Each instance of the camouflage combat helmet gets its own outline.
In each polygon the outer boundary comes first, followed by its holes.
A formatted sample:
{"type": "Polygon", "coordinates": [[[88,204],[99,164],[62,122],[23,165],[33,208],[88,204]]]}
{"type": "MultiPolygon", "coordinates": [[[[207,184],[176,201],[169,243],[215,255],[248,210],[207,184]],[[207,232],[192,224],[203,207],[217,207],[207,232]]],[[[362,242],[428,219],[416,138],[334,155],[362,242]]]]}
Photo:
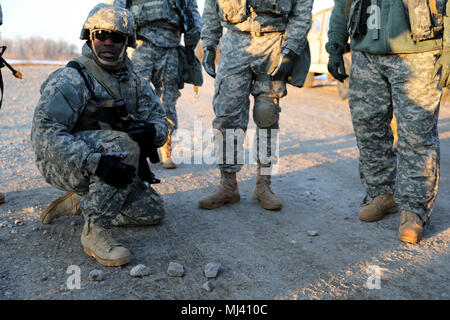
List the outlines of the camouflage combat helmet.
{"type": "Polygon", "coordinates": [[[118,32],[125,34],[128,38],[127,46],[134,48],[136,47],[136,26],[134,18],[131,12],[126,9],[113,5],[102,3],[95,6],[90,12],[84,24],[80,35],[80,39],[85,40],[90,40],[91,31],[97,29],[108,30],[118,32]]]}

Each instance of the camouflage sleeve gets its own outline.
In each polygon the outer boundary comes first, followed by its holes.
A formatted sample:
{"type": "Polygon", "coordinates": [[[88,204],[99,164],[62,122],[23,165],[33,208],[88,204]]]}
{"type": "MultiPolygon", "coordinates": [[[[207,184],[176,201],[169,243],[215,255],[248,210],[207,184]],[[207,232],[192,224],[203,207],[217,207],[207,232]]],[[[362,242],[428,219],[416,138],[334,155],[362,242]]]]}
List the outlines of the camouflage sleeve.
{"type": "Polygon", "coordinates": [[[192,28],[197,32],[201,32],[202,26],[202,19],[198,9],[197,1],[195,0],[191,0],[187,10],[189,10],[191,15],[193,18],[194,27],[192,28]]]}
{"type": "Polygon", "coordinates": [[[106,4],[110,4],[125,8],[126,8],[126,2],[128,1],[124,0],[109,0],[105,1],[106,4]]]}
{"type": "Polygon", "coordinates": [[[43,86],[42,93],[34,113],[32,124],[31,140],[37,159],[43,159],[49,162],[60,163],[74,168],[85,175],[92,175],[95,171],[101,155],[93,151],[85,142],[74,137],[71,132],[84,108],[89,98],[89,93],[82,78],[75,69],[65,67],[59,72],[49,78],[43,86]]]}
{"type": "Polygon", "coordinates": [[[196,47],[200,39],[202,25],[201,24],[201,17],[198,8],[196,0],[188,0],[186,9],[187,11],[188,19],[193,20],[189,22],[189,30],[186,31],[184,35],[184,41],[186,46],[196,47]]]}
{"type": "Polygon", "coordinates": [[[328,42],[326,45],[326,49],[329,54],[342,54],[345,50],[346,45],[348,41],[349,35],[347,29],[347,21],[345,13],[346,6],[347,0],[335,0],[335,5],[332,11],[330,19],[328,34],[328,42]]]}
{"type": "Polygon", "coordinates": [[[168,135],[169,129],[170,129],[172,132],[173,128],[169,128],[169,123],[166,119],[166,114],[164,109],[161,104],[159,99],[154,92],[148,81],[141,77],[139,77],[141,91],[141,95],[139,98],[137,114],[138,119],[147,121],[155,125],[156,136],[153,142],[154,146],[158,147],[162,146],[166,142],[168,135]]]}
{"type": "Polygon", "coordinates": [[[218,44],[223,32],[216,6],[217,0],[205,0],[203,13],[202,18],[202,30],[201,37],[203,48],[207,48],[209,47],[215,50],[218,44]]]}
{"type": "Polygon", "coordinates": [[[285,41],[283,45],[284,48],[287,48],[293,51],[297,54],[300,54],[302,49],[304,48],[306,44],[307,36],[311,26],[312,16],[312,12],[313,0],[296,0],[294,2],[292,10],[287,23],[286,30],[285,41]]]}
{"type": "Polygon", "coordinates": [[[450,47],[450,1],[447,0],[446,3],[446,9],[444,15],[444,24],[443,43],[443,47],[449,49],[450,47]]]}

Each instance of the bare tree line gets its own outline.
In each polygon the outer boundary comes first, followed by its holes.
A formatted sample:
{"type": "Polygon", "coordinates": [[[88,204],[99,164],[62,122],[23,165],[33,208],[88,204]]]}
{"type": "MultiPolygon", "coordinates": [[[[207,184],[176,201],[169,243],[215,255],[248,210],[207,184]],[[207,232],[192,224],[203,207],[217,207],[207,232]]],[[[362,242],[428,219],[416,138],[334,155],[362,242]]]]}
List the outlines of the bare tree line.
{"type": "Polygon", "coordinates": [[[39,37],[31,37],[26,39],[18,38],[13,40],[9,39],[2,39],[1,44],[8,47],[5,56],[10,59],[31,60],[68,60],[78,55],[78,49],[76,45],[67,42],[63,40],[56,41],[51,39],[46,39],[39,37]]]}

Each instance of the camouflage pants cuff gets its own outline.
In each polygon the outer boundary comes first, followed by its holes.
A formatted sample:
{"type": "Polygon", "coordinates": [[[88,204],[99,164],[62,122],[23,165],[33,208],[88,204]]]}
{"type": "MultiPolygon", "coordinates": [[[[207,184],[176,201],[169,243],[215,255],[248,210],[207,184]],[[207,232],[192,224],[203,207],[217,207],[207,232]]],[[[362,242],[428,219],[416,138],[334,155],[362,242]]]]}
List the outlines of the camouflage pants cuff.
{"type": "Polygon", "coordinates": [[[242,168],[243,165],[241,164],[232,165],[230,164],[219,164],[218,167],[221,171],[223,171],[227,173],[234,173],[239,172],[242,168]]]}
{"type": "Polygon", "coordinates": [[[399,211],[410,211],[420,216],[424,224],[424,225],[428,224],[430,220],[431,210],[429,210],[426,208],[421,207],[421,208],[413,206],[408,204],[404,204],[400,203],[399,206],[399,211]]]}
{"type": "Polygon", "coordinates": [[[83,213],[83,215],[82,213],[85,222],[88,222],[100,227],[105,228],[110,228],[111,226],[111,218],[106,216],[90,216],[83,213]]]}

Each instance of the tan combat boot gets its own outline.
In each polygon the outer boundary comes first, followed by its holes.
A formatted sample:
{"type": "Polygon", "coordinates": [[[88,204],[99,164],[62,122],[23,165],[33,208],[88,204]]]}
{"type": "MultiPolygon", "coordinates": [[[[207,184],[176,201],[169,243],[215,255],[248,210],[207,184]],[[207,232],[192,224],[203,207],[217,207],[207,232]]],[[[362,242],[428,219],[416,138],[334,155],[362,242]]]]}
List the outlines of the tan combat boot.
{"type": "Polygon", "coordinates": [[[240,196],[237,183],[236,177],[236,173],[228,173],[221,170],[221,180],[218,189],[210,194],[203,197],[198,201],[199,208],[210,209],[214,209],[219,207],[227,203],[235,203],[240,201],[240,196]]]}
{"type": "Polygon", "coordinates": [[[120,244],[115,242],[112,237],[110,230],[101,227],[86,221],[81,235],[81,243],[86,254],[93,257],[101,264],[107,266],[120,266],[129,263],[131,258],[131,254],[130,251],[120,244]]]}
{"type": "Polygon", "coordinates": [[[398,209],[392,194],[384,194],[375,197],[369,204],[367,204],[361,209],[359,217],[361,221],[372,222],[377,221],[383,218],[386,214],[393,213],[397,212],[398,209]]]}
{"type": "Polygon", "coordinates": [[[5,195],[2,193],[0,193],[0,204],[4,203],[5,201],[5,195]]]}
{"type": "Polygon", "coordinates": [[[423,226],[424,224],[420,216],[413,212],[405,210],[401,211],[401,220],[399,228],[399,238],[402,242],[411,243],[418,243],[422,239],[423,231],[423,226]]]}
{"type": "Polygon", "coordinates": [[[264,209],[271,210],[280,210],[282,207],[282,203],[280,199],[273,192],[270,187],[271,181],[271,175],[261,175],[261,167],[262,166],[258,165],[257,172],[256,184],[253,193],[253,199],[259,200],[261,205],[264,209]]]}
{"type": "Polygon", "coordinates": [[[63,216],[75,216],[81,214],[80,207],[80,202],[82,197],[72,192],[67,192],[66,194],[58,198],[51,203],[40,216],[39,219],[42,223],[47,224],[51,223],[54,219],[63,216]]]}
{"type": "Polygon", "coordinates": [[[167,169],[172,169],[176,168],[176,164],[173,161],[171,153],[172,149],[172,145],[171,142],[172,138],[173,137],[169,136],[166,142],[160,149],[160,159],[163,167],[167,169]]]}

